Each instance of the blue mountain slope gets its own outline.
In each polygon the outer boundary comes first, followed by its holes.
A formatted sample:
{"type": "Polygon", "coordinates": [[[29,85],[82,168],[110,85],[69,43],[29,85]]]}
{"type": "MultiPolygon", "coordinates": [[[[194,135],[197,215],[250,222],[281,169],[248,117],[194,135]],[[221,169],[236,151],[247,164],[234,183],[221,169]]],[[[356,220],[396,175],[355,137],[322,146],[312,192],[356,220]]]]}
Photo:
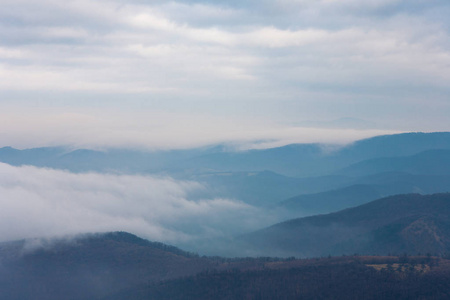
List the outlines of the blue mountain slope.
{"type": "Polygon", "coordinates": [[[450,150],[446,149],[438,149],[434,150],[429,150],[411,156],[401,157],[396,157],[378,158],[367,160],[354,164],[339,171],[336,173],[339,174],[349,176],[365,176],[378,173],[387,172],[406,172],[412,174],[435,175],[446,175],[450,174],[450,150]]]}
{"type": "Polygon", "coordinates": [[[442,254],[450,252],[450,194],[421,195],[417,194],[398,195],[376,200],[366,204],[334,213],[290,220],[244,236],[239,239],[243,247],[253,250],[253,255],[312,256],[351,254],[377,254],[382,255],[407,253],[411,254],[422,253],[442,254]]]}
{"type": "Polygon", "coordinates": [[[332,152],[324,151],[323,145],[315,144],[295,144],[271,149],[240,151],[228,151],[223,147],[214,147],[183,150],[159,151],[149,152],[117,149],[104,151],[80,150],[71,151],[61,148],[41,148],[22,150],[18,150],[7,147],[0,149],[0,161],[14,165],[31,165],[65,169],[78,172],[83,171],[116,171],[132,173],[165,173],[181,177],[209,172],[258,172],[269,170],[286,176],[303,177],[328,175],[351,164],[357,163],[364,160],[385,157],[398,157],[417,154],[426,150],[439,149],[450,149],[450,133],[409,133],[376,137],[359,141],[345,147],[332,152]]]}
{"type": "Polygon", "coordinates": [[[429,194],[438,193],[450,192],[450,175],[416,175],[399,172],[387,172],[359,178],[352,180],[350,185],[341,188],[333,189],[323,192],[299,195],[280,202],[279,206],[287,209],[290,213],[300,215],[312,215],[322,213],[328,213],[363,204],[379,198],[398,194],[415,193],[429,194]]]}

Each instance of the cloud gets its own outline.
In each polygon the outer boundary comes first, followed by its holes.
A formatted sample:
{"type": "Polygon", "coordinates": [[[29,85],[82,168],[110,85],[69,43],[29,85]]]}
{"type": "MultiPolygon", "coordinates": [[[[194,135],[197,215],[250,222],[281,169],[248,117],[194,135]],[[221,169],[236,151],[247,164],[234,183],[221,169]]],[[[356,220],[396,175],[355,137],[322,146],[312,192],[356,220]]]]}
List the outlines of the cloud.
{"type": "Polygon", "coordinates": [[[91,232],[117,231],[117,230],[128,231],[149,239],[172,243],[189,242],[196,239],[220,237],[255,229],[273,220],[260,210],[240,202],[227,199],[207,199],[193,200],[189,199],[189,194],[206,188],[195,182],[187,181],[179,181],[169,178],[88,173],[84,174],[75,174],[63,171],[26,166],[16,167],[0,163],[0,236],[2,241],[26,238],[45,237],[91,232]]]}
{"type": "MultiPolygon", "coordinates": [[[[253,13],[245,4],[232,8],[206,3],[193,3],[145,4],[138,1],[127,4],[119,1],[68,1],[63,4],[48,0],[37,3],[31,1],[5,2],[2,17],[10,22],[0,23],[0,35],[3,45],[0,54],[5,58],[0,73],[1,89],[50,90],[78,90],[112,92],[120,90],[127,92],[167,93],[181,96],[187,92],[208,92],[208,96],[214,98],[214,89],[218,93],[226,91],[220,80],[237,81],[232,86],[238,85],[240,81],[250,78],[257,80],[257,84],[248,88],[260,89],[266,86],[280,90],[280,84],[294,81],[298,91],[316,85],[350,86],[369,85],[375,80],[386,84],[398,79],[414,85],[429,76],[428,86],[446,86],[449,77],[448,62],[448,32],[438,23],[420,14],[401,14],[403,8],[398,8],[399,14],[390,16],[381,22],[375,17],[362,21],[358,12],[353,12],[348,8],[376,10],[386,7],[398,7],[400,1],[287,1],[263,2],[262,7],[300,7],[295,18],[285,12],[279,14],[292,23],[288,27],[275,19],[273,24],[260,22],[269,16],[266,12],[253,13]],[[229,21],[219,24],[213,20],[197,23],[195,18],[182,17],[188,15],[206,16],[209,12],[223,17],[229,21]],[[317,15],[306,24],[301,24],[301,19],[310,15],[312,9],[317,15]],[[345,9],[345,18],[333,13],[336,8],[345,9]],[[339,25],[330,27],[323,24],[322,18],[339,25]],[[20,61],[10,56],[15,53],[21,53],[20,61]],[[234,73],[222,70],[239,70],[234,73]],[[341,24],[341,19],[351,20],[341,24]],[[290,81],[282,74],[289,74],[290,81]]],[[[424,5],[419,0],[409,6],[424,5]]],[[[432,2],[429,7],[436,7],[440,2],[432,2]]]]}
{"type": "Polygon", "coordinates": [[[266,119],[250,118],[243,120],[239,118],[225,118],[200,114],[170,113],[143,109],[139,112],[98,109],[71,111],[56,109],[51,111],[33,108],[28,110],[21,108],[9,108],[0,113],[0,136],[3,146],[11,146],[19,148],[26,148],[52,146],[68,146],[74,148],[85,148],[94,149],[117,148],[152,150],[159,149],[182,149],[198,147],[216,144],[226,144],[240,148],[263,148],[280,146],[292,143],[312,143],[343,144],[364,138],[382,134],[395,133],[395,131],[369,128],[357,129],[342,128],[337,129],[306,127],[284,124],[279,124],[266,119]]]}
{"type": "Polygon", "coordinates": [[[66,106],[70,108],[95,106],[140,109],[143,104],[162,111],[201,112],[216,116],[245,118],[249,115],[257,114],[271,120],[295,122],[300,118],[330,120],[349,116],[365,119],[386,119],[402,130],[417,130],[409,126],[429,126],[431,119],[435,130],[448,130],[448,124],[440,121],[450,110],[448,102],[450,71],[449,22],[447,16],[450,12],[448,1],[412,1],[384,0],[380,1],[328,0],[315,1],[295,0],[260,1],[170,1],[74,0],[65,2],[50,0],[37,1],[25,0],[18,1],[4,0],[0,13],[0,87],[1,105],[13,103],[16,99],[43,107],[66,106]],[[425,118],[418,125],[410,121],[419,113],[425,118]]]}

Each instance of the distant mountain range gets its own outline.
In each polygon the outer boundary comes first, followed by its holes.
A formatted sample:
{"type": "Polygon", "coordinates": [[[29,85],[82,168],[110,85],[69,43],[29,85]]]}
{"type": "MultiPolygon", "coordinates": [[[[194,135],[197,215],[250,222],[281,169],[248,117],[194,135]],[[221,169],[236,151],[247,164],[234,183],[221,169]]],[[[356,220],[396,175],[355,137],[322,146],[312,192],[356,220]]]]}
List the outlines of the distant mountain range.
{"type": "Polygon", "coordinates": [[[277,148],[259,150],[237,151],[227,151],[225,147],[212,147],[184,150],[161,151],[147,152],[128,150],[116,150],[98,151],[81,149],[72,151],[62,148],[39,148],[23,150],[19,150],[8,147],[0,148],[0,161],[14,165],[31,165],[65,169],[78,172],[83,171],[108,171],[112,170],[137,173],[142,172],[163,172],[180,175],[219,172],[258,172],[268,170],[287,176],[302,177],[328,175],[348,166],[362,161],[376,158],[410,156],[427,150],[444,149],[450,149],[450,132],[440,133],[410,133],[381,136],[358,141],[345,147],[331,150],[319,144],[295,144],[277,148]]]}
{"type": "Polygon", "coordinates": [[[450,150],[446,149],[435,149],[433,150],[428,150],[411,156],[397,157],[390,157],[376,158],[359,162],[360,163],[353,164],[337,172],[342,175],[353,176],[365,176],[373,174],[388,172],[406,172],[412,174],[441,175],[450,175],[450,150]]]}
{"type": "Polygon", "coordinates": [[[403,193],[427,193],[448,192],[450,184],[450,132],[436,133],[409,133],[374,137],[356,142],[347,146],[330,150],[328,146],[317,144],[297,144],[271,149],[240,151],[232,151],[224,146],[209,147],[185,150],[156,151],[150,152],[119,149],[102,151],[86,150],[70,150],[62,148],[40,148],[19,150],[8,147],[0,148],[0,162],[18,166],[25,165],[63,169],[73,172],[83,172],[90,171],[135,174],[151,174],[168,175],[178,179],[198,181],[208,187],[200,194],[195,196],[200,198],[215,197],[222,197],[240,200],[252,205],[262,207],[274,207],[280,205],[288,209],[291,217],[329,212],[364,203],[385,196],[403,193]]]}
{"type": "Polygon", "coordinates": [[[247,250],[249,254],[255,255],[308,257],[315,256],[338,255],[356,253],[367,255],[375,254],[382,255],[408,253],[412,254],[425,253],[440,255],[450,252],[450,193],[429,195],[411,194],[393,196],[381,199],[356,207],[347,209],[334,213],[290,220],[241,237],[242,247],[247,250]]]}
{"type": "Polygon", "coordinates": [[[328,190],[324,192],[298,195],[290,198],[279,203],[278,206],[284,208],[293,214],[304,215],[312,215],[320,213],[328,213],[359,205],[384,197],[391,195],[413,193],[430,194],[450,191],[450,175],[414,175],[402,172],[387,172],[368,176],[358,177],[353,180],[347,180],[347,185],[341,188],[328,190]]]}

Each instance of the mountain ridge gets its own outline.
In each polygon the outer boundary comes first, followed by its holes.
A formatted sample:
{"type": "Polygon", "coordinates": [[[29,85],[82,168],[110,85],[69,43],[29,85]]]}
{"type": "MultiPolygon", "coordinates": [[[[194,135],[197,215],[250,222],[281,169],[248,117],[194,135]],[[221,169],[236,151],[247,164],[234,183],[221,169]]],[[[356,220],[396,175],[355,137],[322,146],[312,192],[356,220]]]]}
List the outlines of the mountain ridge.
{"type": "Polygon", "coordinates": [[[306,257],[331,254],[336,255],[357,253],[385,255],[389,253],[411,252],[418,251],[422,240],[418,237],[413,246],[404,244],[408,226],[414,223],[423,225],[419,231],[427,232],[426,227],[439,228],[439,233],[429,231],[429,235],[437,234],[442,242],[442,246],[422,247],[420,251],[424,251],[436,254],[441,254],[450,250],[450,193],[428,195],[413,194],[392,196],[373,201],[356,207],[342,210],[338,212],[289,220],[243,236],[238,240],[259,255],[293,256],[306,257]],[[260,249],[269,249],[265,251],[260,249]]]}
{"type": "Polygon", "coordinates": [[[182,174],[184,170],[197,170],[245,172],[269,170],[287,176],[299,177],[328,175],[353,163],[373,158],[395,156],[406,156],[433,149],[450,149],[450,132],[442,132],[424,133],[417,132],[378,136],[360,140],[331,152],[324,152],[322,144],[292,144],[279,147],[259,150],[233,151],[224,151],[224,147],[200,148],[181,150],[155,151],[143,151],[120,149],[111,149],[104,151],[99,151],[83,149],[69,150],[61,147],[37,148],[19,150],[9,147],[0,148],[0,161],[16,165],[28,164],[41,167],[62,168],[77,172],[90,171],[101,171],[115,169],[119,171],[145,173],[166,171],[172,174],[182,174]],[[31,157],[31,153],[38,159],[31,157]]]}

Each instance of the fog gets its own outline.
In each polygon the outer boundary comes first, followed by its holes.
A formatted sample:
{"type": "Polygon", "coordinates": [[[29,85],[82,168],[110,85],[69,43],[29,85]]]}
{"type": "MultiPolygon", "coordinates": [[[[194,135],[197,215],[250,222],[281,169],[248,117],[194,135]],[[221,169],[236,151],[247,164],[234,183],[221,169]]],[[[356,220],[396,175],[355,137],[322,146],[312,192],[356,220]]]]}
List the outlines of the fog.
{"type": "Polygon", "coordinates": [[[148,239],[177,245],[194,244],[196,240],[219,238],[238,234],[266,226],[276,221],[276,217],[256,208],[235,200],[227,199],[192,199],[190,195],[208,188],[192,181],[179,181],[166,177],[120,175],[91,173],[75,174],[64,171],[38,168],[29,166],[14,167],[0,162],[0,192],[2,196],[0,200],[0,240],[4,241],[28,238],[61,236],[88,232],[127,231],[148,239]]]}
{"type": "Polygon", "coordinates": [[[75,148],[96,149],[112,148],[143,149],[147,150],[164,149],[179,149],[192,148],[223,143],[236,146],[241,149],[258,148],[269,148],[294,143],[311,143],[344,144],[360,139],[379,135],[397,133],[398,131],[377,129],[325,128],[309,127],[304,124],[299,126],[274,122],[269,120],[249,117],[244,120],[239,118],[209,116],[201,114],[189,114],[178,112],[165,112],[149,109],[144,109],[139,112],[113,109],[79,109],[68,112],[62,108],[49,110],[34,108],[30,109],[13,107],[9,107],[0,112],[0,139],[3,146],[11,146],[17,148],[27,148],[57,146],[67,146],[75,148]]]}

